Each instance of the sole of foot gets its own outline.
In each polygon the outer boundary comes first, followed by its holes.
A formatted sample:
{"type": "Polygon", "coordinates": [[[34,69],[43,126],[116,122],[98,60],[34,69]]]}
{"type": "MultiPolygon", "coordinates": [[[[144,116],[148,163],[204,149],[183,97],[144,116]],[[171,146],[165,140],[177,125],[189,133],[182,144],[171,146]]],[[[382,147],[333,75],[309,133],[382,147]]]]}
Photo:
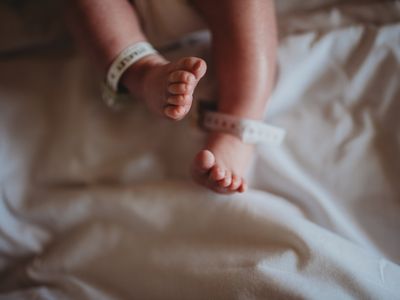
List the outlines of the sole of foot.
{"type": "Polygon", "coordinates": [[[200,80],[206,73],[207,66],[204,60],[196,57],[185,57],[175,62],[169,62],[159,55],[151,55],[144,58],[132,66],[124,75],[122,79],[123,83],[134,96],[144,100],[150,111],[160,116],[164,116],[172,120],[180,120],[186,116],[192,106],[193,94],[197,85],[200,80]]]}

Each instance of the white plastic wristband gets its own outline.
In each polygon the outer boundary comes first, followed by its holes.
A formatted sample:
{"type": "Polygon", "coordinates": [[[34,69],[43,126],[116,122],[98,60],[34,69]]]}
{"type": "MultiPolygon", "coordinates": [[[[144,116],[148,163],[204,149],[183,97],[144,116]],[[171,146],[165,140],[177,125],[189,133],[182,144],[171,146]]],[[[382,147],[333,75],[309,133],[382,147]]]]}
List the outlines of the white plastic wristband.
{"type": "Polygon", "coordinates": [[[219,131],[231,134],[237,137],[247,144],[257,144],[259,143],[273,145],[280,145],[285,137],[285,130],[281,128],[275,127],[256,120],[238,118],[231,115],[210,111],[204,113],[203,125],[204,128],[212,131],[219,131]]]}
{"type": "Polygon", "coordinates": [[[107,83],[110,88],[114,91],[118,91],[118,84],[119,80],[125,71],[133,64],[146,56],[153,54],[158,52],[148,43],[146,42],[139,42],[124,49],[114,60],[109,69],[107,73],[107,83]]]}
{"type": "Polygon", "coordinates": [[[127,97],[122,94],[118,93],[118,87],[119,81],[125,71],[132,65],[136,62],[145,57],[149,55],[157,53],[157,52],[149,43],[145,42],[140,42],[132,45],[124,49],[114,60],[108,70],[105,82],[103,85],[102,93],[102,97],[106,104],[113,108],[117,108],[121,106],[124,101],[125,103],[127,97]]]}

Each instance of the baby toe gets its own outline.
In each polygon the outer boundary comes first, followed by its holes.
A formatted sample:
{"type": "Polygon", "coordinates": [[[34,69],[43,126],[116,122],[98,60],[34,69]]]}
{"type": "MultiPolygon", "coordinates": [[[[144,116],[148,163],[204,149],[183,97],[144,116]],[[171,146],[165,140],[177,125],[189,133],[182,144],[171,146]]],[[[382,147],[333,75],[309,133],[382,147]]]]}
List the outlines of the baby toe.
{"type": "Polygon", "coordinates": [[[229,187],[230,190],[232,191],[236,191],[240,186],[242,182],[241,178],[235,174],[233,174],[232,177],[232,181],[230,186],[229,187]]]}
{"type": "Polygon", "coordinates": [[[248,189],[248,185],[247,184],[243,179],[242,183],[238,189],[238,192],[243,193],[248,189]]]}
{"type": "Polygon", "coordinates": [[[173,120],[179,120],[183,118],[186,113],[186,111],[185,107],[181,106],[169,105],[164,109],[164,114],[168,117],[173,120]]]}
{"type": "Polygon", "coordinates": [[[211,170],[210,174],[209,179],[213,181],[219,181],[223,179],[225,175],[225,170],[222,168],[218,166],[214,166],[211,170]]]}
{"type": "Polygon", "coordinates": [[[187,84],[182,83],[179,83],[175,84],[170,84],[168,87],[168,91],[169,93],[177,95],[182,94],[189,94],[191,91],[191,86],[187,84]]]}
{"type": "Polygon", "coordinates": [[[194,166],[197,171],[201,173],[205,173],[209,172],[211,168],[215,165],[215,157],[211,151],[207,150],[201,150],[196,156],[194,160],[194,166]]]}
{"type": "Polygon", "coordinates": [[[192,101],[192,95],[184,94],[180,94],[182,95],[173,95],[168,97],[167,99],[167,103],[173,105],[179,105],[184,106],[191,105],[192,101]]]}
{"type": "Polygon", "coordinates": [[[207,66],[204,60],[200,59],[199,58],[197,62],[194,66],[193,71],[192,71],[194,75],[195,75],[197,79],[199,79],[204,76],[206,72],[207,66]]]}
{"type": "Polygon", "coordinates": [[[178,71],[173,72],[169,75],[169,79],[168,77],[170,83],[192,83],[196,80],[194,74],[191,73],[186,71],[180,70],[178,71]]]}
{"type": "Polygon", "coordinates": [[[221,180],[218,182],[220,186],[225,188],[230,186],[232,182],[232,173],[230,171],[226,171],[225,173],[225,177],[221,180]]]}
{"type": "Polygon", "coordinates": [[[205,74],[206,70],[206,65],[205,61],[199,58],[195,57],[187,57],[182,59],[177,63],[184,69],[194,74],[196,78],[196,79],[200,79],[205,74]]]}

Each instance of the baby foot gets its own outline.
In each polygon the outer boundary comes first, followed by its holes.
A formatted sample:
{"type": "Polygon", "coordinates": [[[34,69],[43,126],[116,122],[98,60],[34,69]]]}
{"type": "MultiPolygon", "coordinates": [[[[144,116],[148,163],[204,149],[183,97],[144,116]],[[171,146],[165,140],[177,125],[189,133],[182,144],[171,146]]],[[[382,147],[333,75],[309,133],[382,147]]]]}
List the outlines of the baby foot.
{"type": "Polygon", "coordinates": [[[137,96],[145,101],[149,109],[154,113],[165,116],[173,120],[181,120],[190,110],[193,98],[193,92],[199,81],[204,75],[206,71],[206,64],[202,59],[194,57],[185,57],[176,62],[168,62],[159,55],[150,55],[135,63],[124,75],[122,79],[123,83],[133,95],[137,96]]]}
{"type": "Polygon", "coordinates": [[[204,186],[216,192],[224,194],[228,194],[236,192],[243,192],[247,189],[247,185],[243,177],[254,151],[253,146],[245,144],[236,137],[228,134],[220,133],[210,133],[207,142],[206,149],[199,152],[196,156],[192,165],[192,175],[195,181],[204,186]]]}

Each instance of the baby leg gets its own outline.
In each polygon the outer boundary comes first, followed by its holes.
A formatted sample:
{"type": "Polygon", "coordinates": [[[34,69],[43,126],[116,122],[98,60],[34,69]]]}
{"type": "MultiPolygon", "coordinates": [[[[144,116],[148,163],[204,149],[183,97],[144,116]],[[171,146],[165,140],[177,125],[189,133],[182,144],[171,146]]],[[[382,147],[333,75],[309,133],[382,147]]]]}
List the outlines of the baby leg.
{"type": "MultiPolygon", "coordinates": [[[[187,57],[175,62],[170,62],[157,53],[146,57],[131,66],[124,74],[121,79],[121,83],[134,95],[139,99],[143,99],[151,111],[157,114],[165,116],[174,120],[178,120],[184,117],[191,107],[193,92],[198,82],[205,73],[206,65],[204,61],[195,57],[187,57]]],[[[105,73],[113,60],[123,49],[132,44],[147,40],[141,29],[139,20],[134,8],[127,0],[75,0],[68,2],[68,17],[70,26],[78,40],[88,51],[105,73]]]]}
{"type": "MultiPolygon", "coordinates": [[[[213,52],[219,86],[218,97],[218,111],[240,117],[254,119],[262,119],[269,94],[273,84],[275,65],[276,39],[276,29],[273,0],[258,1],[204,0],[194,0],[194,4],[210,27],[213,38],[213,52]]],[[[242,192],[246,187],[243,177],[253,155],[253,150],[252,146],[244,144],[236,137],[222,133],[210,133],[205,149],[199,152],[194,161],[192,168],[192,173],[195,180],[201,184],[217,192],[226,193],[237,191],[242,192]]]]}

